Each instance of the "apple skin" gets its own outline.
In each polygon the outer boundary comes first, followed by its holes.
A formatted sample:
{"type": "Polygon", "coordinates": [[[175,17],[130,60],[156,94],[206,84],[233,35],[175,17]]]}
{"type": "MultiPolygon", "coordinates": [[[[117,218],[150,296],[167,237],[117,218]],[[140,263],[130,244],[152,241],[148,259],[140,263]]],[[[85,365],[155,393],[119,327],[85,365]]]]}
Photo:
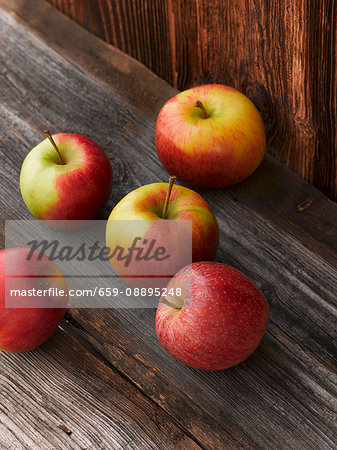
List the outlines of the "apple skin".
{"type": "MultiPolygon", "coordinates": [[[[11,248],[0,251],[0,350],[12,353],[19,353],[31,350],[39,346],[51,336],[58,326],[64,316],[68,299],[68,291],[66,283],[57,266],[44,254],[41,260],[37,259],[40,253],[35,251],[30,261],[26,259],[31,249],[27,248],[11,248]],[[66,297],[29,297],[29,307],[6,308],[6,289],[9,296],[9,289],[30,289],[34,288],[38,289],[57,288],[65,291],[66,297]],[[52,307],[45,308],[46,301],[52,307]]],[[[20,297],[22,306],[28,297],[20,297]]]]}
{"type": "Polygon", "coordinates": [[[38,220],[86,220],[95,219],[109,196],[112,183],[112,169],[108,158],[99,145],[89,138],[81,135],[68,133],[53,134],[53,138],[60,152],[65,164],[61,166],[58,155],[47,138],[31,150],[26,157],[21,168],[20,183],[21,194],[28,209],[38,220]]]}
{"type": "Polygon", "coordinates": [[[239,271],[230,266],[221,263],[208,261],[196,263],[184,268],[170,280],[167,289],[182,288],[182,297],[172,296],[165,299],[171,303],[177,305],[176,309],[167,305],[161,299],[156,313],[156,331],[158,339],[165,350],[176,359],[194,368],[206,370],[222,370],[239,364],[251,355],[258,346],[266,330],[269,318],[269,305],[261,292],[251,280],[239,271]]]}
{"type": "MultiPolygon", "coordinates": [[[[106,246],[112,248],[118,245],[124,248],[129,248],[135,235],[149,240],[154,239],[166,248],[174,248],[174,256],[171,267],[165,266],[162,273],[173,275],[184,266],[192,261],[211,260],[215,259],[219,241],[219,228],[215,217],[207,201],[200,195],[194,191],[182,186],[174,185],[170,197],[167,219],[169,221],[192,221],[192,255],[184,254],[184,236],[179,236],[176,243],[172,243],[176,236],[163,236],[157,221],[164,221],[161,217],[168,188],[168,183],[154,183],[145,185],[129,193],[114,207],[108,219],[106,230],[106,246]],[[140,221],[131,226],[135,229],[130,230],[123,226],[119,227],[114,224],[117,220],[126,221],[140,221]]],[[[142,272],[144,262],[135,262],[126,268],[115,259],[110,259],[113,269],[121,278],[135,274],[137,279],[124,280],[131,286],[147,286],[147,282],[143,282],[138,275],[142,272]]],[[[153,268],[155,274],[156,263],[152,264],[148,262],[146,266],[146,272],[150,276],[153,268]]],[[[149,280],[149,287],[154,287],[154,281],[149,280]]],[[[163,282],[163,288],[167,283],[167,277],[163,282]]],[[[191,239],[189,227],[187,238],[191,239]]],[[[157,286],[161,285],[159,279],[157,286]]]]}
{"type": "Polygon", "coordinates": [[[158,156],[165,169],[183,182],[196,186],[215,188],[230,186],[239,182],[246,178],[258,167],[262,160],[266,149],[266,137],[263,122],[260,114],[252,102],[243,94],[232,87],[216,84],[211,84],[192,88],[178,94],[166,102],[159,113],[156,124],[155,141],[158,156]],[[197,100],[202,102],[206,110],[211,117],[204,119],[200,108],[194,106],[197,100]]]}

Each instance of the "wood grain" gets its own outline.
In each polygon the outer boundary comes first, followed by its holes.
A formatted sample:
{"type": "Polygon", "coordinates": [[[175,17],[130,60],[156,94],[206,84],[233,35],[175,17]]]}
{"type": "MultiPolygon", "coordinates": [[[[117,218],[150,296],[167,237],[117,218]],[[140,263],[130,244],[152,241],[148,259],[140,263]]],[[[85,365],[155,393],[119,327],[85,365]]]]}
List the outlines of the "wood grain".
{"type": "Polygon", "coordinates": [[[0,448],[82,449],[86,448],[113,449],[157,449],[161,446],[170,449],[195,449],[200,448],[192,439],[188,438],[163,410],[145,397],[133,386],[119,374],[94,355],[76,340],[76,330],[70,330],[71,326],[65,322],[49,341],[37,350],[21,355],[0,355],[0,392],[1,396],[0,413],[0,448]]]}
{"type": "Polygon", "coordinates": [[[271,312],[271,321],[262,345],[248,361],[237,367],[221,373],[205,374],[166,360],[167,356],[159,346],[153,329],[154,311],[145,310],[137,312],[137,324],[134,323],[135,312],[126,311],[73,311],[72,315],[81,326],[86,336],[99,351],[154,399],[165,407],[170,414],[177,414],[181,401],[185,403],[184,414],[178,418],[205,445],[217,449],[224,433],[217,423],[224,423],[224,416],[230,433],[238,439],[243,446],[266,446],[266,435],[268,431],[268,446],[277,448],[283,438],[289,447],[314,448],[316,444],[325,448],[333,447],[337,404],[336,397],[337,344],[336,339],[336,296],[337,274],[335,269],[292,238],[284,235],[283,230],[272,227],[238,202],[227,200],[221,214],[216,211],[222,233],[221,238],[222,245],[217,260],[233,265],[251,277],[262,290],[270,302],[271,312]],[[204,422],[212,421],[212,441],[207,440],[209,434],[204,422]],[[206,419],[204,409],[211,415],[211,419],[206,419]]]}
{"type": "MultiPolygon", "coordinates": [[[[170,358],[159,345],[154,332],[154,309],[71,310],[63,327],[66,334],[55,335],[52,346],[36,351],[44,352],[39,362],[28,354],[21,361],[22,367],[27,367],[26,376],[35,389],[38,373],[29,374],[31,361],[49,374],[52,355],[56,352],[57,379],[71,380],[76,369],[99,364],[101,378],[108,380],[114,370],[136,389],[140,404],[148,400],[170,423],[164,433],[172,443],[171,430],[185,448],[198,445],[205,448],[280,448],[331,449],[335,447],[337,410],[336,399],[336,254],[337,250],[336,229],[337,206],[316,189],[290,172],[269,155],[259,170],[244,183],[230,189],[200,190],[215,211],[221,230],[221,244],[217,259],[235,266],[252,278],[265,293],[271,308],[271,322],[260,347],[246,362],[232,369],[215,373],[202,372],[186,367],[170,358]],[[69,372],[60,353],[71,346],[69,372]],[[83,364],[78,363],[76,350],[86,355],[83,364]],[[48,368],[43,367],[43,360],[48,361],[48,368]]],[[[111,196],[102,215],[106,217],[113,206],[129,191],[143,184],[168,178],[158,161],[154,146],[154,130],[156,114],[165,100],[177,91],[135,61],[97,39],[42,2],[34,0],[1,0],[1,94],[2,138],[0,181],[3,194],[1,198],[2,240],[4,219],[30,218],[19,193],[18,182],[21,163],[28,149],[41,140],[40,130],[80,132],[96,140],[106,151],[114,168],[115,180],[111,196]]],[[[65,412],[61,422],[51,415],[53,425],[61,425],[74,432],[70,436],[62,429],[63,439],[76,439],[78,428],[65,412]]],[[[8,380],[14,376],[16,357],[9,356],[1,360],[8,380]]],[[[110,425],[115,431],[109,439],[122,443],[121,428],[112,415],[110,425]]],[[[147,443],[152,439],[150,419],[142,439],[147,443]]],[[[37,422],[34,440],[47,439],[41,431],[37,422]]],[[[96,395],[92,388],[90,375],[88,385],[89,404],[96,395]]],[[[41,418],[50,414],[44,401],[41,407],[41,418]]],[[[8,443],[12,437],[3,417],[5,435],[8,443]]],[[[131,405],[121,401],[121,411],[122,415],[131,405]]],[[[85,373],[78,383],[85,391],[85,373]]],[[[87,409],[86,397],[78,400],[87,409]]],[[[12,409],[16,397],[7,401],[12,409]]],[[[29,417],[24,423],[27,428],[33,419],[29,417]]],[[[96,403],[95,408],[105,412],[104,407],[96,403]]],[[[106,405],[102,396],[98,394],[98,401],[106,405]]],[[[74,407],[73,414],[78,415],[80,408],[74,407]]],[[[50,408],[55,403],[49,395],[50,408]]],[[[44,384],[41,393],[49,389],[44,384]]],[[[59,392],[59,384],[52,388],[59,392]]]]}
{"type": "Polygon", "coordinates": [[[129,0],[49,0],[51,4],[70,17],[82,26],[101,38],[117,47],[142,62],[154,72],[159,74],[169,81],[172,77],[171,59],[170,55],[171,47],[169,39],[169,24],[167,18],[168,11],[166,3],[162,0],[140,0],[135,1],[129,0]]]}
{"type": "Polygon", "coordinates": [[[46,0],[95,34],[141,61],[155,72],[179,89],[185,89],[200,84],[217,82],[231,85],[242,91],[252,99],[262,113],[266,127],[270,153],[320,189],[333,200],[337,200],[337,78],[336,60],[337,52],[337,8],[334,0],[321,1],[289,0],[282,2],[271,2],[267,0],[240,0],[233,3],[228,0],[189,0],[182,2],[175,0],[138,1],[122,0],[46,0]]]}

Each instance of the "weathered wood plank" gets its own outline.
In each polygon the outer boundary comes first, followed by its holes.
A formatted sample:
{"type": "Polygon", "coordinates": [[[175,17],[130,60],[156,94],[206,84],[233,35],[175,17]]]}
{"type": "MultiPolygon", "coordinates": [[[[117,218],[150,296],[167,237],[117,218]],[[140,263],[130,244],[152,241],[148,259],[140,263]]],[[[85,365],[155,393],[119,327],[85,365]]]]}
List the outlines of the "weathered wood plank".
{"type": "Polygon", "coordinates": [[[95,356],[76,339],[77,333],[65,322],[60,326],[68,331],[59,329],[50,340],[37,350],[25,354],[17,355],[2,354],[0,360],[0,448],[82,449],[86,448],[105,449],[112,448],[149,449],[168,448],[195,449],[200,447],[182,431],[163,410],[141,394],[139,390],[133,386],[119,374],[95,356]]]}
{"type": "MultiPolygon", "coordinates": [[[[282,165],[276,163],[274,159],[266,157],[260,167],[250,178],[239,184],[232,187],[227,191],[233,200],[238,201],[253,210],[298,239],[314,252],[321,255],[333,265],[337,265],[337,239],[336,226],[337,208],[335,203],[327,199],[322,193],[282,165]]],[[[221,192],[213,191],[214,201],[220,210],[223,196],[221,192]]]]}
{"type": "Polygon", "coordinates": [[[258,350],[244,363],[237,367],[216,373],[207,373],[194,370],[170,359],[159,346],[154,331],[154,311],[137,309],[137,313],[97,311],[91,313],[84,311],[72,311],[72,316],[83,328],[84,336],[111,362],[131,378],[136,385],[178,419],[207,448],[222,448],[225,433],[229,433],[238,440],[240,446],[258,448],[278,448],[283,441],[287,448],[334,448],[336,413],[336,390],[335,375],[320,362],[315,360],[308,351],[295,342],[272,323],[258,350]]]}
{"type": "MultiPolygon", "coordinates": [[[[217,259],[234,265],[250,276],[264,291],[271,305],[271,324],[260,348],[248,361],[235,368],[220,373],[205,373],[187,368],[171,359],[161,348],[154,334],[154,310],[72,311],[71,316],[79,334],[141,390],[178,422],[200,444],[208,448],[221,448],[225,446],[275,448],[284,444],[288,448],[333,448],[336,431],[336,318],[336,238],[335,234],[337,206],[271,158],[267,158],[266,162],[252,178],[232,189],[215,191],[200,190],[215,210],[221,229],[221,247],[217,259]],[[309,206],[296,207],[308,198],[313,200],[309,206]]],[[[142,184],[166,179],[167,175],[157,160],[153,140],[156,114],[164,101],[176,91],[136,62],[96,39],[42,3],[36,1],[31,9],[16,9],[23,22],[5,12],[1,15],[2,63],[1,83],[3,103],[0,111],[3,118],[0,181],[3,192],[1,218],[29,218],[19,193],[18,180],[21,162],[29,148],[41,140],[39,132],[48,126],[52,131],[74,131],[88,135],[99,142],[109,155],[115,172],[115,184],[103,217],[123,195],[142,184]]]]}
{"type": "MultiPolygon", "coordinates": [[[[268,445],[275,446],[283,439],[292,447],[314,448],[316,444],[323,448],[333,447],[337,407],[336,396],[337,343],[336,338],[336,297],[337,271],[322,259],[312,254],[295,240],[256,217],[235,201],[226,203],[224,218],[220,220],[223,245],[218,259],[240,269],[256,282],[268,298],[271,308],[271,322],[262,345],[246,363],[228,371],[211,375],[188,369],[179,364],[169,361],[157,342],[153,329],[154,313],[147,311],[138,312],[138,322],[134,324],[135,313],[126,311],[110,313],[102,312],[73,311],[73,317],[84,327],[87,336],[100,351],[121,370],[128,374],[143,390],[166,405],[167,411],[176,411],[178,402],[188,394],[201,409],[206,408],[215,420],[221,422],[225,418],[233,435],[245,437],[247,444],[262,446],[266,445],[266,435],[263,426],[268,423],[268,445]],[[172,398],[170,385],[174,385],[176,398],[172,398]],[[148,377],[139,376],[145,369],[150,373],[148,377]]],[[[189,422],[185,413],[184,418],[193,433],[197,433],[200,439],[201,431],[195,429],[196,421],[189,422]]]]}

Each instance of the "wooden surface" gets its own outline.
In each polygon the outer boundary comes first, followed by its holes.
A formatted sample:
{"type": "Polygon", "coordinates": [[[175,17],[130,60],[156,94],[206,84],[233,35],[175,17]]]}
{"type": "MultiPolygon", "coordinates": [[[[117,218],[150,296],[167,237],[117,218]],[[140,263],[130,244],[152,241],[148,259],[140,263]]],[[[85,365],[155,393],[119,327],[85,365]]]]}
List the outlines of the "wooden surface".
{"type": "Polygon", "coordinates": [[[134,2],[127,0],[46,0],[93,33],[139,60],[174,86],[181,89],[212,82],[224,83],[236,87],[250,97],[262,114],[266,127],[270,153],[320,189],[332,199],[337,201],[337,9],[335,0],[316,1],[292,0],[272,2],[268,0],[240,0],[235,2],[235,8],[231,0],[141,0],[134,2]]]}
{"type": "MultiPolygon", "coordinates": [[[[246,362],[225,371],[209,373],[191,369],[175,361],[164,352],[156,338],[154,328],[155,309],[70,310],[57,333],[39,349],[23,355],[0,355],[0,447],[9,448],[197,448],[336,449],[337,390],[336,379],[336,327],[337,245],[336,228],[337,206],[316,189],[289,171],[269,155],[255,174],[243,183],[230,189],[199,191],[210,203],[218,219],[221,231],[221,246],[216,260],[233,265],[253,279],[266,295],[271,309],[271,320],[260,347],[246,362]]],[[[41,130],[77,132],[93,138],[105,149],[113,166],[115,178],[112,194],[103,213],[103,218],[126,193],[143,184],[168,179],[158,161],[154,145],[154,129],[156,116],[163,103],[177,91],[140,64],[94,37],[40,0],[0,0],[1,72],[1,163],[0,167],[1,203],[1,241],[4,246],[4,219],[31,218],[20,196],[18,180],[21,164],[28,150],[41,141],[41,130]]]]}

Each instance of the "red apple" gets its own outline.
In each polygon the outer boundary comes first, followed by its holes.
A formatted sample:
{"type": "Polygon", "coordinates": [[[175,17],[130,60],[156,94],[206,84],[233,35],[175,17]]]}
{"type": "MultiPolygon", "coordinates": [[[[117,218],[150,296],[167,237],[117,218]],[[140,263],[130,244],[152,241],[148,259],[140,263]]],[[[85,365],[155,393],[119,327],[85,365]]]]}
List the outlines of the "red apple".
{"type": "Polygon", "coordinates": [[[177,360],[195,368],[207,370],[221,370],[239,364],[251,355],[258,346],[266,330],[269,318],[269,306],[264,296],[252,281],[239,271],[225,264],[214,262],[198,262],[184,268],[171,279],[167,287],[168,291],[172,290],[170,296],[161,298],[156,315],[156,332],[159,340],[164,349],[177,360]]]}
{"type": "Polygon", "coordinates": [[[233,88],[223,85],[212,84],[195,87],[184,91],[167,101],[159,113],[156,125],[155,142],[159,158],[164,167],[169,173],[177,176],[180,180],[196,186],[213,187],[223,187],[235,184],[246,178],[258,167],[262,160],[266,149],[266,138],[263,122],[259,112],[251,101],[243,94],[233,88]]]}
{"type": "Polygon", "coordinates": [[[34,250],[32,257],[28,259],[31,249],[27,248],[13,248],[0,251],[0,350],[15,353],[25,352],[40,345],[51,336],[56,329],[63,317],[65,312],[68,298],[68,292],[66,283],[61,273],[55,264],[46,256],[34,250]],[[34,294],[33,289],[35,289],[35,295],[20,296],[11,294],[12,290],[34,294]],[[60,296],[62,291],[64,295],[60,296]]]}
{"type": "Polygon", "coordinates": [[[62,133],[52,136],[46,131],[47,138],[31,150],[26,157],[22,166],[20,178],[20,187],[23,199],[30,212],[37,218],[41,220],[84,220],[95,219],[107,200],[110,192],[112,181],[112,169],[108,158],[99,145],[87,137],[78,134],[62,133]]]}
{"type": "Polygon", "coordinates": [[[166,286],[168,279],[184,266],[194,261],[214,259],[218,248],[219,233],[217,221],[210,207],[204,198],[197,193],[183,186],[173,185],[173,176],[169,183],[155,183],[143,186],[131,192],[120,201],[112,211],[107,222],[106,235],[106,246],[113,250],[118,247],[126,250],[132,248],[133,241],[138,238],[137,247],[144,247],[144,254],[152,242],[156,242],[152,254],[159,248],[165,249],[165,255],[161,258],[154,258],[146,260],[133,257],[132,261],[126,267],[125,259],[119,260],[115,257],[109,259],[118,276],[125,279],[131,286],[154,286],[154,279],[149,279],[146,283],[145,277],[158,277],[156,286],[161,285],[166,286]]]}

